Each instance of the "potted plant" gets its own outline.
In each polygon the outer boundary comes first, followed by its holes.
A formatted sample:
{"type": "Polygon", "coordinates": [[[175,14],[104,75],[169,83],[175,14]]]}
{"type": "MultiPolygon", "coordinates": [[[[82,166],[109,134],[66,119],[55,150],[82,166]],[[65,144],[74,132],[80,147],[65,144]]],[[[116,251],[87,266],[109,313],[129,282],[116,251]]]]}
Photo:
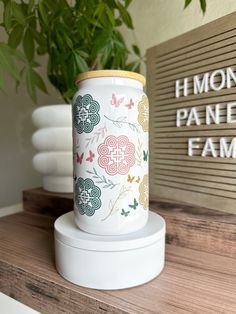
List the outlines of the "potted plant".
{"type": "Polygon", "coordinates": [[[46,85],[38,72],[39,65],[38,56],[47,56],[47,75],[50,82],[60,93],[65,102],[65,105],[52,105],[37,108],[33,113],[33,123],[40,129],[33,134],[33,144],[40,152],[33,159],[34,167],[43,174],[43,185],[45,189],[56,192],[72,192],[72,165],[71,108],[69,104],[76,90],[75,78],[78,73],[90,70],[101,69],[119,69],[135,71],[139,71],[140,63],[142,58],[138,47],[135,42],[132,46],[132,52],[138,57],[132,62],[127,61],[130,53],[119,29],[122,24],[133,30],[132,20],[128,11],[131,0],[79,0],[71,2],[64,0],[31,0],[27,1],[1,0],[4,9],[0,26],[6,31],[8,40],[6,43],[0,42],[0,89],[4,85],[3,70],[8,71],[15,79],[16,85],[25,84],[28,94],[35,103],[37,102],[37,89],[47,93],[46,85]]]}
{"type": "MultiPolygon", "coordinates": [[[[81,72],[98,69],[119,69],[139,72],[140,64],[144,58],[140,55],[140,51],[135,41],[129,50],[123,38],[119,28],[121,25],[133,29],[132,21],[128,8],[132,0],[77,0],[73,1],[59,0],[50,1],[46,0],[30,0],[26,1],[8,0],[0,0],[0,4],[4,8],[2,17],[0,19],[0,25],[7,33],[7,42],[0,42],[0,89],[4,88],[4,71],[10,73],[16,81],[16,85],[25,84],[28,93],[33,101],[37,103],[37,89],[47,93],[47,89],[43,80],[38,71],[39,65],[37,56],[47,56],[47,75],[50,82],[60,93],[66,104],[70,103],[76,89],[74,82],[76,75],[81,72]],[[134,61],[130,62],[129,57],[131,53],[136,57],[134,61]]],[[[52,105],[37,109],[33,114],[33,121],[39,129],[33,136],[33,142],[37,149],[43,151],[34,157],[34,167],[44,175],[43,186],[50,191],[72,192],[71,109],[69,105],[52,105]]],[[[206,8],[206,0],[199,0],[204,13],[206,8]]],[[[186,8],[193,0],[185,0],[186,8]]]]}

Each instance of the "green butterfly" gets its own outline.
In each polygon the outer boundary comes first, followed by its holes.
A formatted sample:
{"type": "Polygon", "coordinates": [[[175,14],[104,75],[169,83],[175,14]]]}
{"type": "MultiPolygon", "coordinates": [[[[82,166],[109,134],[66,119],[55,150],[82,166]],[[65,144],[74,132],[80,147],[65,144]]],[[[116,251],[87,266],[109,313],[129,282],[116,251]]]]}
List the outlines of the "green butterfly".
{"type": "Polygon", "coordinates": [[[132,205],[127,205],[131,208],[136,209],[138,205],[138,203],[135,197],[134,199],[134,204],[132,205]]]}
{"type": "Polygon", "coordinates": [[[125,211],[123,208],[121,214],[122,215],[126,217],[129,215],[130,211],[125,211]]]}
{"type": "Polygon", "coordinates": [[[145,150],[143,150],[143,160],[146,161],[147,161],[148,157],[148,149],[145,153],[145,150]]]}

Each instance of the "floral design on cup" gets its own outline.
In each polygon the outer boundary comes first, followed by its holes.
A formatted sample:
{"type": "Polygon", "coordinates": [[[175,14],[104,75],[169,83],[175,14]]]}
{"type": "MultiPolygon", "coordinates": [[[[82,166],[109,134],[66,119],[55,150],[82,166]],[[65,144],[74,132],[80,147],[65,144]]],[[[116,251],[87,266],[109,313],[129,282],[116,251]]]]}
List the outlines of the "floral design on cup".
{"type": "Polygon", "coordinates": [[[128,173],[130,169],[135,163],[135,147],[133,143],[129,142],[129,140],[126,136],[122,135],[118,137],[111,135],[106,137],[104,142],[98,146],[98,155],[99,153],[98,163],[100,167],[105,169],[106,173],[113,176],[117,174],[124,175],[128,173]]]}
{"type": "Polygon", "coordinates": [[[81,215],[93,216],[96,210],[98,210],[101,206],[101,199],[100,201],[101,192],[100,188],[95,185],[93,181],[89,178],[84,179],[80,177],[76,179],[75,186],[75,202],[78,209],[81,215]]]}
{"type": "Polygon", "coordinates": [[[79,134],[83,133],[83,132],[87,133],[91,133],[96,125],[100,122],[100,116],[99,114],[100,106],[98,102],[94,100],[90,94],[87,94],[83,96],[80,95],[77,97],[73,106],[73,120],[74,126],[79,134]]]}
{"type": "Polygon", "coordinates": [[[139,202],[143,207],[146,211],[148,209],[149,205],[149,188],[148,175],[144,175],[143,179],[139,186],[139,202]]]}
{"type": "Polygon", "coordinates": [[[138,113],[139,111],[138,117],[138,121],[140,125],[141,125],[144,132],[148,132],[149,124],[149,105],[148,98],[144,95],[141,100],[138,104],[138,113]]]}

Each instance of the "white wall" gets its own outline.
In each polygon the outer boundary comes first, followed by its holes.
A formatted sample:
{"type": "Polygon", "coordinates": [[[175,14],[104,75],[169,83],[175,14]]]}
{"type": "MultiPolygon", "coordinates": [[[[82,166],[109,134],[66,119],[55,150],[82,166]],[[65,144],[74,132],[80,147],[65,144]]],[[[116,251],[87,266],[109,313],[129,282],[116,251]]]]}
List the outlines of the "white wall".
{"type": "MultiPolygon", "coordinates": [[[[0,208],[21,202],[22,196],[22,190],[42,185],[40,175],[33,170],[31,161],[35,151],[32,146],[31,141],[31,136],[34,130],[34,128],[31,122],[31,115],[33,110],[36,106],[29,97],[24,86],[20,87],[19,92],[16,94],[15,86],[15,82],[5,73],[5,85],[4,92],[0,91],[0,208]]],[[[38,99],[38,105],[41,105],[61,102],[57,93],[53,88],[49,87],[51,96],[40,93],[38,99]]],[[[41,59],[44,65],[41,70],[41,74],[45,77],[45,59],[41,59]]],[[[0,41],[5,41],[6,39],[4,32],[0,32],[0,41]]]]}
{"type": "MultiPolygon", "coordinates": [[[[199,0],[193,0],[189,7],[184,10],[184,0],[133,0],[130,6],[130,12],[134,21],[135,34],[138,44],[141,48],[142,52],[145,53],[146,49],[179,35],[204,24],[230,13],[236,10],[236,0],[207,0],[207,10],[204,16],[200,9],[199,0]]],[[[129,31],[123,30],[124,37],[128,42],[133,40],[133,34],[129,31]]],[[[145,75],[145,66],[142,71],[145,75]]]]}

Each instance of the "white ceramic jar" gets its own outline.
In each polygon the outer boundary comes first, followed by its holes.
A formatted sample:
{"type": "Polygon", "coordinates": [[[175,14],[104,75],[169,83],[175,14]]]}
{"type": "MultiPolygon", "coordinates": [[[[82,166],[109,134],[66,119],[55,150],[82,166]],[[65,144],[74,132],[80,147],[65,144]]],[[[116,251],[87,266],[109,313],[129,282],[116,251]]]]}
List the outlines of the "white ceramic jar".
{"type": "Polygon", "coordinates": [[[72,134],[72,128],[71,105],[67,104],[63,105],[52,105],[40,107],[35,110],[32,115],[32,120],[34,124],[38,129],[32,136],[32,141],[34,146],[39,152],[33,157],[33,167],[43,176],[42,183],[44,189],[52,192],[69,193],[73,192],[73,179],[72,134]]]}
{"type": "Polygon", "coordinates": [[[73,118],[73,143],[74,165],[74,209],[76,223],[78,227],[87,232],[100,235],[120,235],[136,231],[145,226],[148,218],[148,108],[148,100],[143,90],[145,79],[142,75],[132,72],[113,70],[85,72],[77,77],[78,91],[74,97],[72,106],[73,118]]]}

